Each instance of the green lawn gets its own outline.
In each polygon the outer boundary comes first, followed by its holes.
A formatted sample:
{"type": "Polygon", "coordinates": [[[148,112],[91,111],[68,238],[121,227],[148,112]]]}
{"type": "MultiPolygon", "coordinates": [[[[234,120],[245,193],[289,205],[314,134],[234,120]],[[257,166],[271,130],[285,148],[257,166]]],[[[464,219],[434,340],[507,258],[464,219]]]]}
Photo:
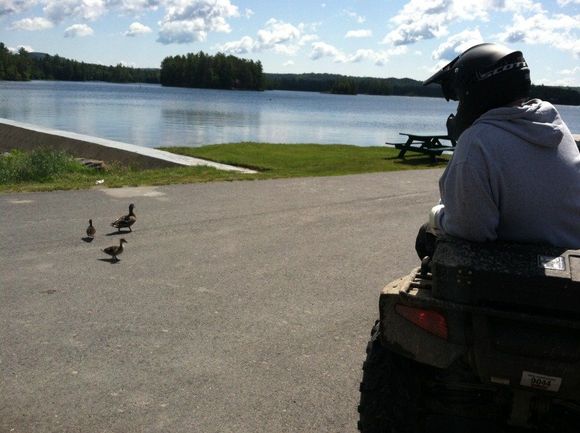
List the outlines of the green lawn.
{"type": "Polygon", "coordinates": [[[411,155],[404,160],[397,159],[398,150],[381,147],[362,147],[342,145],[243,143],[233,143],[195,148],[177,147],[162,149],[172,152],[223,163],[255,169],[258,174],[245,174],[221,171],[208,167],[183,167],[143,170],[114,165],[100,171],[83,167],[69,156],[60,152],[41,149],[32,153],[13,152],[8,156],[0,156],[0,191],[42,191],[76,189],[85,189],[97,186],[112,187],[239,180],[250,179],[266,179],[291,177],[325,176],[442,167],[447,163],[444,158],[433,164],[427,156],[411,155]]]}
{"type": "Polygon", "coordinates": [[[206,146],[197,148],[173,147],[163,149],[176,153],[254,169],[260,171],[263,178],[286,177],[325,176],[401,170],[444,166],[447,161],[443,159],[436,163],[432,163],[427,156],[420,155],[412,156],[412,152],[404,161],[396,158],[399,151],[391,148],[375,147],[360,147],[348,145],[290,144],[277,144],[245,142],[239,143],[206,146]]]}

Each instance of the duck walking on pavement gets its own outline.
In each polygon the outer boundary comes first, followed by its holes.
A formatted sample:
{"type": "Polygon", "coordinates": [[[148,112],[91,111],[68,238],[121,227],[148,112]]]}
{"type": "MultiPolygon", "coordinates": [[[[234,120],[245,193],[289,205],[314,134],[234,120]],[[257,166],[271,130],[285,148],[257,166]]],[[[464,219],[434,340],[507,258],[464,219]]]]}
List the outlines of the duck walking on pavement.
{"type": "Polygon", "coordinates": [[[91,239],[94,238],[96,231],[95,227],[93,225],[92,219],[89,219],[89,225],[86,230],[86,233],[87,237],[91,239]]]}
{"type": "Polygon", "coordinates": [[[121,228],[128,228],[131,233],[132,231],[131,227],[136,221],[136,216],[134,213],[135,206],[132,202],[129,206],[129,214],[119,217],[118,219],[111,223],[111,226],[117,228],[120,233],[121,228]]]}
{"type": "Polygon", "coordinates": [[[122,254],[124,249],[123,244],[128,243],[125,239],[121,238],[118,246],[116,245],[110,246],[102,250],[105,253],[111,256],[114,261],[119,261],[119,260],[117,256],[121,254],[121,252],[122,254]]]}

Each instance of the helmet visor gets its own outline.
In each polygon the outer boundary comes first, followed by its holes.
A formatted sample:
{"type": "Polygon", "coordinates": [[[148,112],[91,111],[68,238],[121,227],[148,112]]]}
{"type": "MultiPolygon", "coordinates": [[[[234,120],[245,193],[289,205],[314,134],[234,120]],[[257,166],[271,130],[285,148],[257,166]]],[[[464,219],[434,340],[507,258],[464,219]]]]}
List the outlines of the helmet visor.
{"type": "Polygon", "coordinates": [[[448,64],[441,69],[422,83],[424,86],[428,85],[432,83],[440,84],[443,92],[444,97],[448,100],[458,100],[455,88],[455,79],[456,73],[455,68],[455,64],[459,58],[458,56],[448,64]]]}

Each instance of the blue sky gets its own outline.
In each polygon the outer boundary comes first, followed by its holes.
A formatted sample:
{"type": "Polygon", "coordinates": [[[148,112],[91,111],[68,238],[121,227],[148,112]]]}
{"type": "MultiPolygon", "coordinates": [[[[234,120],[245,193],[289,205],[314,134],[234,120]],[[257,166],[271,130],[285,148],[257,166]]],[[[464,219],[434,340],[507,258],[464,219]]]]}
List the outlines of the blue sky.
{"type": "Polygon", "coordinates": [[[557,0],[540,2],[532,0],[296,0],[289,1],[258,0],[0,0],[0,41],[13,50],[19,47],[89,62],[109,65],[121,63],[137,67],[159,67],[163,57],[202,50],[213,55],[219,51],[262,62],[265,72],[285,72],[290,73],[323,72],[358,76],[426,78],[435,70],[472,45],[482,42],[496,42],[522,51],[530,66],[533,83],[580,86],[580,0],[557,0]]]}

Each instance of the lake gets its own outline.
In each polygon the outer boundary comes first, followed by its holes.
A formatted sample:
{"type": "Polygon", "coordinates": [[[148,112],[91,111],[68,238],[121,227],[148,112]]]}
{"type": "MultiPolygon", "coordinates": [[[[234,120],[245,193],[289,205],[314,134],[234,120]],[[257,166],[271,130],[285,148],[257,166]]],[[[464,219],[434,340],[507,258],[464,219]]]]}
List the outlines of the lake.
{"type": "MultiPolygon", "coordinates": [[[[399,132],[422,134],[444,134],[447,115],[456,110],[456,103],[439,98],[356,95],[335,95],[310,92],[280,91],[251,92],[174,88],[143,84],[118,84],[95,82],[64,82],[48,81],[14,82],[0,81],[0,117],[9,119],[148,147],[181,146],[195,147],[203,145],[247,141],[282,143],[348,144],[362,146],[381,146],[386,141],[402,141],[399,132]]],[[[573,133],[580,133],[580,107],[557,106],[573,133]]]]}

